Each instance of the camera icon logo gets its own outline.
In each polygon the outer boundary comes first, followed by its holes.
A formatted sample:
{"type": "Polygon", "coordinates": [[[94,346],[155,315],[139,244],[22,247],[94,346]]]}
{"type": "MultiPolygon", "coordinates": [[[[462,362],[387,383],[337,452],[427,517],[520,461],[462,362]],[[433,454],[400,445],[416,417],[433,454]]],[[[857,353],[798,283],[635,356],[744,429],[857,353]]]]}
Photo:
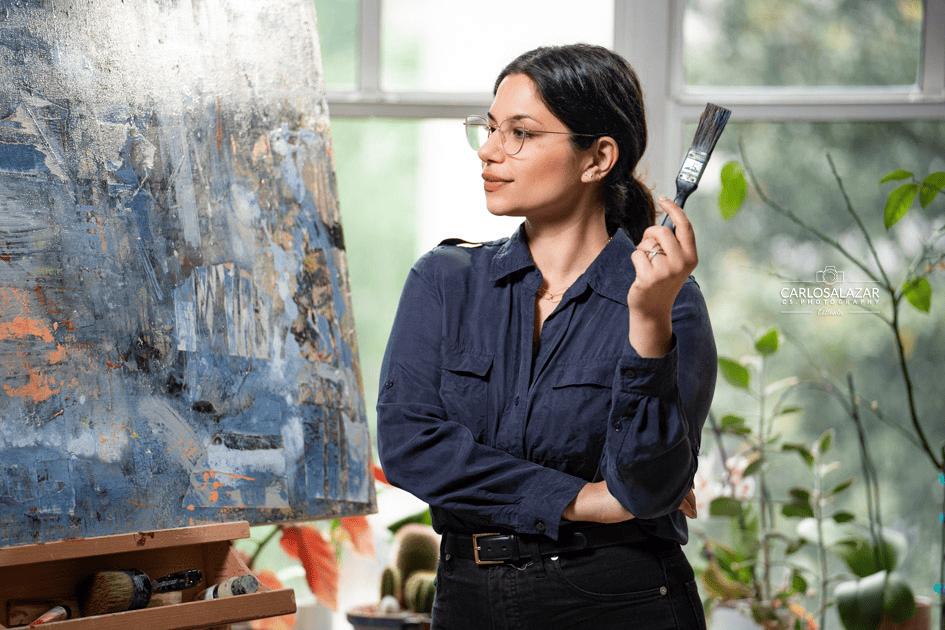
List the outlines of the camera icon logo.
{"type": "Polygon", "coordinates": [[[838,272],[834,266],[827,266],[822,270],[816,272],[816,281],[831,285],[835,284],[835,283],[844,281],[844,272],[840,271],[838,272]]]}

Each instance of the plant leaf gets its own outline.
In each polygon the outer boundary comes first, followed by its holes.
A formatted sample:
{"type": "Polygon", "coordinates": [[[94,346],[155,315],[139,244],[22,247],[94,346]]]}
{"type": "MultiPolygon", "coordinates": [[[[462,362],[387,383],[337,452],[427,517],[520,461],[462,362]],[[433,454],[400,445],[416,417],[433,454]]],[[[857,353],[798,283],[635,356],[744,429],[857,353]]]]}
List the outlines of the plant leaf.
{"type": "Polygon", "coordinates": [[[417,523],[432,526],[432,517],[429,508],[427,508],[415,514],[407,516],[389,525],[388,526],[388,530],[395,533],[402,527],[410,523],[417,523]]]}
{"type": "Polygon", "coordinates": [[[730,497],[717,497],[711,501],[709,510],[710,516],[723,517],[730,517],[737,516],[743,512],[742,504],[740,500],[730,497]]]}
{"type": "Polygon", "coordinates": [[[755,347],[761,354],[766,356],[775,353],[779,347],[779,339],[777,329],[771,329],[758,339],[755,344],[755,347]]]}
{"type": "Polygon", "coordinates": [[[885,228],[888,230],[906,214],[915,198],[919,188],[918,184],[913,183],[906,184],[895,189],[889,194],[885,209],[885,228]]]}
{"type": "Polygon", "coordinates": [[[782,506],[782,514],[786,517],[792,518],[795,517],[805,518],[815,516],[810,501],[810,492],[802,488],[796,487],[789,490],[790,501],[782,506]]]}
{"type": "Polygon", "coordinates": [[[825,495],[828,496],[832,496],[847,489],[847,488],[851,486],[854,481],[854,478],[850,478],[845,481],[838,484],[825,495]]]}
{"type": "Polygon", "coordinates": [[[894,181],[908,179],[913,177],[913,173],[909,171],[902,169],[898,169],[888,174],[881,179],[878,183],[881,184],[890,181],[894,181]]]}
{"type": "Polygon", "coordinates": [[[340,525],[348,535],[356,552],[361,555],[372,559],[376,559],[373,531],[365,516],[355,516],[340,519],[340,525]]]}
{"type": "Polygon", "coordinates": [[[734,600],[741,599],[748,596],[749,592],[748,587],[732,579],[724,574],[718,564],[713,560],[702,574],[701,579],[706,592],[716,599],[723,600],[734,600]]]}
{"type": "Polygon", "coordinates": [[[719,195],[719,208],[723,219],[728,220],[739,211],[747,193],[747,182],[741,167],[738,163],[733,161],[724,165],[721,171],[721,189],[719,195]]]}
{"type": "Polygon", "coordinates": [[[942,190],[945,189],[945,172],[937,172],[929,175],[923,180],[919,195],[920,199],[920,203],[923,208],[927,207],[942,190]]]}
{"type": "Polygon", "coordinates": [[[758,472],[761,468],[763,460],[761,457],[756,454],[750,462],[745,468],[742,474],[743,477],[748,477],[758,472]]]}
{"type": "Polygon", "coordinates": [[[300,560],[305,570],[307,583],[318,601],[333,611],[337,611],[338,579],[338,565],[337,558],[331,545],[314,526],[288,526],[283,528],[283,534],[280,544],[287,554],[300,560]]]}
{"type": "Polygon", "coordinates": [[[794,443],[786,443],[782,445],[782,451],[795,451],[802,457],[809,468],[813,468],[815,462],[814,457],[810,450],[804,444],[794,443]]]}
{"type": "MultiPolygon", "coordinates": [[[[249,622],[251,630],[293,630],[296,626],[296,614],[289,614],[278,617],[263,619],[256,619],[249,622]]],[[[282,583],[273,571],[266,569],[254,573],[259,581],[268,589],[273,591],[285,588],[282,583]]]]}
{"type": "Polygon", "coordinates": [[[391,485],[382,469],[378,464],[373,464],[373,472],[375,481],[387,485],[391,485]]]}
{"type": "Polygon", "coordinates": [[[888,540],[881,542],[882,562],[877,561],[879,555],[873,544],[860,536],[843,541],[833,549],[846,563],[852,573],[858,577],[865,577],[883,570],[890,570],[895,567],[898,559],[898,552],[896,546],[888,540]]]}
{"type": "Polygon", "coordinates": [[[827,429],[820,437],[817,442],[817,451],[820,455],[827,453],[832,449],[834,434],[834,429],[827,429]]]}
{"type": "Polygon", "coordinates": [[[859,580],[843,582],[837,585],[834,592],[837,603],[838,612],[843,625],[846,630],[877,630],[882,620],[884,594],[885,572],[880,572],[859,580]]]}
{"type": "Polygon", "coordinates": [[[832,515],[832,519],[839,524],[850,522],[855,519],[855,515],[848,511],[838,511],[832,515]]]}
{"type": "Polygon", "coordinates": [[[742,417],[731,414],[729,414],[722,418],[720,427],[721,431],[737,435],[747,435],[751,433],[751,429],[746,424],[746,420],[742,417]]]}
{"type": "Polygon", "coordinates": [[[719,357],[718,360],[722,375],[731,385],[745,389],[749,388],[750,378],[750,374],[746,367],[730,359],[719,357]]]}
{"type": "Polygon", "coordinates": [[[892,622],[902,623],[908,620],[915,614],[916,609],[914,593],[902,577],[893,572],[889,577],[884,594],[883,612],[892,622]]]}
{"type": "Polygon", "coordinates": [[[930,311],[932,293],[930,284],[925,277],[918,277],[909,280],[904,283],[902,288],[903,294],[907,299],[917,310],[927,313],[930,311]]]}

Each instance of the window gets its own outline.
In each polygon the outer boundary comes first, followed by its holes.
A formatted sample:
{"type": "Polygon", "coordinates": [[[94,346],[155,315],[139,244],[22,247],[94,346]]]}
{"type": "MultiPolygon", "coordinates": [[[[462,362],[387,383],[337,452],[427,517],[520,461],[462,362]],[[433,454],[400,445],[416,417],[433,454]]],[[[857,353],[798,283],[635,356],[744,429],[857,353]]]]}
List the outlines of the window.
{"type": "MultiPolygon", "coordinates": [[[[737,347],[741,325],[782,325],[817,348],[821,360],[863,366],[870,378],[889,385],[881,394],[895,402],[902,390],[884,350],[879,323],[841,325],[823,320],[781,321],[765,298],[773,273],[802,274],[834,261],[827,252],[806,246],[791,226],[758,213],[723,224],[714,205],[719,172],[725,161],[738,158],[740,140],[752,165],[771,191],[846,240],[854,237],[824,155],[829,150],[858,208],[881,214],[884,194],[875,182],[899,166],[923,174],[945,168],[945,2],[930,0],[599,0],[584,3],[513,0],[488,5],[420,0],[316,0],[325,70],[368,413],[372,420],[380,359],[406,272],[417,256],[448,236],[480,241],[510,234],[516,221],[498,221],[484,211],[476,155],[464,145],[461,118],[488,109],[495,75],[515,55],[539,44],[589,41],[610,46],[631,61],[641,78],[647,101],[650,142],[644,160],[650,186],[672,195],[673,183],[706,101],[729,107],[734,112],[697,192],[686,206],[700,236],[700,267],[696,273],[706,294],[720,348],[737,347]],[[833,359],[841,347],[851,356],[833,359]],[[778,269],[757,269],[760,260],[778,269]]],[[[889,514],[923,513],[942,500],[929,476],[883,504],[889,514]]],[[[934,392],[945,335],[945,322],[930,335],[909,342],[929,368],[916,386],[934,392]]],[[[933,584],[932,566],[914,554],[905,570],[917,584],[933,584]]],[[[925,478],[927,463],[909,472],[890,463],[881,473],[901,484],[925,478]]],[[[916,548],[937,548],[936,522],[917,523],[916,548]]],[[[889,252],[909,245],[894,235],[881,238],[880,249],[889,252]]],[[[925,412],[930,419],[945,415],[945,402],[925,412]]],[[[916,453],[890,445],[904,462],[916,453]]]]}

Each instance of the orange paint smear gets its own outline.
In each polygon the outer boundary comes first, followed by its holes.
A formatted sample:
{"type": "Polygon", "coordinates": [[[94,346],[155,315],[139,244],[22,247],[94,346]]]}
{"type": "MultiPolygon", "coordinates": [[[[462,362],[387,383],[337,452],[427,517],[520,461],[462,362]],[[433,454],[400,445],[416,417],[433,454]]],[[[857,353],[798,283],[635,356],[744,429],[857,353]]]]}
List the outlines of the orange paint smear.
{"type": "Polygon", "coordinates": [[[215,474],[219,472],[221,474],[227,475],[232,478],[236,479],[240,479],[248,481],[255,481],[256,479],[252,477],[244,476],[226,472],[224,471],[209,471],[211,476],[215,476],[215,474]]]}
{"type": "Polygon", "coordinates": [[[4,390],[9,395],[31,400],[35,403],[41,402],[60,392],[62,388],[62,383],[58,383],[58,386],[54,390],[52,386],[57,385],[56,381],[43,373],[35,372],[27,366],[27,370],[29,375],[29,381],[21,387],[15,388],[4,384],[4,390]]]}
{"type": "Polygon", "coordinates": [[[42,321],[20,316],[18,316],[7,322],[0,323],[0,339],[10,339],[34,337],[38,337],[43,340],[50,343],[54,341],[52,334],[42,321]]]}

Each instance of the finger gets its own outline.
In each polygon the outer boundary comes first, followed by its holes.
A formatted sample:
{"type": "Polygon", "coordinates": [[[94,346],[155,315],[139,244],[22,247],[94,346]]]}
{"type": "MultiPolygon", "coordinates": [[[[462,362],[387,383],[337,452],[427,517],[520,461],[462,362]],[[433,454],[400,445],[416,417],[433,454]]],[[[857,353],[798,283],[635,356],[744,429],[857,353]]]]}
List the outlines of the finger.
{"type": "Polygon", "coordinates": [[[667,197],[660,195],[658,201],[662,209],[669,215],[675,226],[675,235],[684,250],[695,255],[696,249],[695,235],[692,225],[684,211],[680,207],[667,197]]]}

